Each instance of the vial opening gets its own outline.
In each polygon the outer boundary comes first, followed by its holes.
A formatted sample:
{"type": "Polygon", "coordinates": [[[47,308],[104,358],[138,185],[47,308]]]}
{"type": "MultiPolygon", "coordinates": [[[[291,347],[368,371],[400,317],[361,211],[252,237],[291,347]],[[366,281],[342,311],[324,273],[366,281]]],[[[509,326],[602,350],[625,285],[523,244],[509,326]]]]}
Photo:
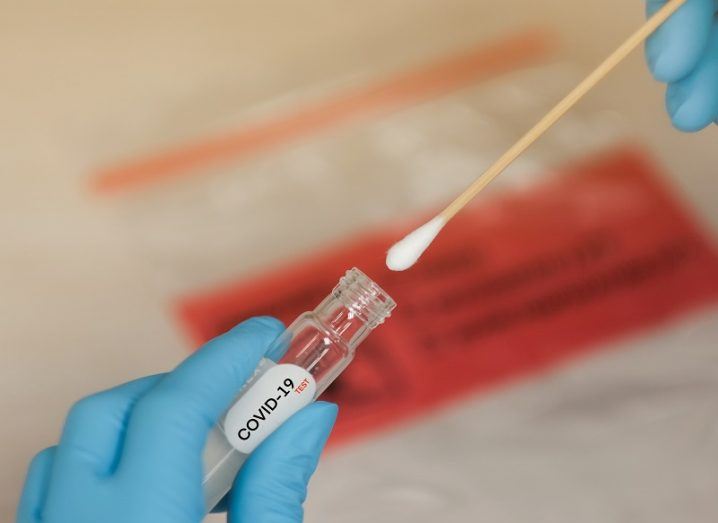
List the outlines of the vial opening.
{"type": "Polygon", "coordinates": [[[377,284],[357,268],[352,268],[346,272],[332,292],[333,296],[338,300],[350,311],[365,322],[371,330],[381,324],[390,316],[392,311],[396,306],[395,301],[377,284]]]}

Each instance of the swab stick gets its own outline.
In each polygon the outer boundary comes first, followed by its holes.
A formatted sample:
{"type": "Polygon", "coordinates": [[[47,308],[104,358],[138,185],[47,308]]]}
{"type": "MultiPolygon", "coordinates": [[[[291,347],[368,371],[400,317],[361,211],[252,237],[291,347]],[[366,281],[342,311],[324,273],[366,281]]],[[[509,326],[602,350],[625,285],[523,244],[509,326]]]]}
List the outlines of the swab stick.
{"type": "Polygon", "coordinates": [[[536,124],[501,156],[462,193],[434,218],[408,235],[389,249],[386,260],[387,268],[396,271],[403,271],[413,266],[423,253],[427,249],[449,220],[453,217],[551,127],[610,72],[675,12],[687,0],[670,0],[623,43],[536,124]]]}

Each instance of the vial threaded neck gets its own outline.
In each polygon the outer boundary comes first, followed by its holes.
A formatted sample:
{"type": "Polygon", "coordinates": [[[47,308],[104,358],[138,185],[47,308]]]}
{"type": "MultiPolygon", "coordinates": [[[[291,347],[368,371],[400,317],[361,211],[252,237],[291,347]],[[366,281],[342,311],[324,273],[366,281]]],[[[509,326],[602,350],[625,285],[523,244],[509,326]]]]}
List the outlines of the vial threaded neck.
{"type": "Polygon", "coordinates": [[[332,292],[333,296],[337,299],[350,311],[365,322],[370,330],[383,323],[385,319],[389,317],[396,304],[394,300],[377,284],[357,268],[352,268],[346,272],[332,292]]]}

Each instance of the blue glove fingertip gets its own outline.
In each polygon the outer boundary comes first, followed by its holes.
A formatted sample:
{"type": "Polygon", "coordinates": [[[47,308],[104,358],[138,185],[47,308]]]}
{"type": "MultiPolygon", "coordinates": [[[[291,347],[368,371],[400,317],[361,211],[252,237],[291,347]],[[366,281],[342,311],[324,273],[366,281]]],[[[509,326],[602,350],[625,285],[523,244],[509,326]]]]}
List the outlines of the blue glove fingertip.
{"type": "Polygon", "coordinates": [[[223,335],[208,342],[204,347],[211,347],[217,345],[227,345],[227,343],[233,343],[237,338],[245,340],[249,337],[258,340],[265,350],[269,348],[272,340],[279,336],[285,329],[284,324],[279,320],[271,316],[257,316],[248,319],[236,325],[223,335]]]}
{"type": "Polygon", "coordinates": [[[675,127],[685,132],[696,132],[711,124],[718,115],[718,23],[716,23],[713,33],[706,51],[692,73],[685,78],[669,86],[666,96],[666,105],[675,127]]]}
{"type": "Polygon", "coordinates": [[[666,107],[667,111],[673,120],[675,121],[676,116],[680,113],[681,109],[684,105],[688,97],[688,94],[681,84],[670,84],[666,91],[666,107]]]}
{"type": "Polygon", "coordinates": [[[688,103],[684,103],[673,113],[671,113],[671,119],[674,126],[681,131],[691,133],[701,131],[715,121],[711,117],[707,117],[704,109],[697,104],[688,103]]]}
{"type": "Polygon", "coordinates": [[[17,512],[17,523],[39,523],[42,519],[42,511],[49,486],[52,469],[56,452],[56,447],[51,447],[43,450],[34,457],[29,466],[25,483],[17,512]]]}
{"type": "MultiPolygon", "coordinates": [[[[713,0],[689,0],[664,23],[648,40],[646,44],[646,60],[655,79],[664,83],[674,82],[686,76],[692,71],[703,54],[708,42],[715,8],[713,0]]],[[[652,15],[665,4],[665,0],[648,0],[646,12],[648,16],[652,15]]]]}
{"type": "Polygon", "coordinates": [[[306,449],[317,449],[319,454],[325,445],[338,416],[338,405],[328,402],[318,401],[304,409],[310,411],[305,414],[308,424],[314,424],[314,430],[310,438],[309,436],[304,443],[306,449]]]}
{"type": "Polygon", "coordinates": [[[237,325],[230,330],[230,333],[236,329],[246,330],[261,329],[266,329],[272,332],[281,333],[285,328],[284,324],[277,318],[270,316],[255,316],[237,325]]]}
{"type": "Polygon", "coordinates": [[[274,515],[276,521],[297,522],[302,520],[303,514],[302,505],[306,496],[308,483],[317,466],[319,458],[337,417],[338,407],[334,404],[323,402],[316,402],[304,408],[295,414],[266,439],[250,456],[240,471],[229,498],[229,523],[244,521],[255,521],[263,514],[270,513],[274,515]]]}

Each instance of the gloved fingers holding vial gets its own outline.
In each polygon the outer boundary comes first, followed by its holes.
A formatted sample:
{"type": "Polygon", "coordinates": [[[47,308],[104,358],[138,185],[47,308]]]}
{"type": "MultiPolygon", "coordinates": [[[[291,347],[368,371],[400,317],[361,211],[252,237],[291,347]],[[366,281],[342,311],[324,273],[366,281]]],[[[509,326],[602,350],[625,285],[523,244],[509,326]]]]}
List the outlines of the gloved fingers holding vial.
{"type": "MultiPolygon", "coordinates": [[[[252,375],[268,347],[283,330],[281,323],[271,318],[253,318],[211,341],[169,373],[140,379],[80,400],[69,413],[58,445],[39,453],[30,465],[17,515],[18,523],[173,522],[200,523],[207,511],[203,486],[203,451],[208,435],[244,384],[252,375]]],[[[306,487],[336,418],[337,408],[333,404],[317,402],[299,411],[267,438],[245,463],[227,500],[230,521],[301,521],[306,487]]]]}
{"type": "MultiPolygon", "coordinates": [[[[681,130],[691,132],[701,130],[718,119],[718,21],[715,16],[718,6],[716,0],[687,0],[685,4],[650,37],[646,46],[646,55],[650,70],[656,79],[667,84],[666,99],[666,107],[674,125],[681,130]]],[[[649,16],[665,4],[665,0],[647,0],[647,12],[649,16]]]]}
{"type": "Polygon", "coordinates": [[[254,318],[215,338],[169,373],[143,378],[80,400],[70,411],[59,444],[38,454],[30,466],[17,514],[18,523],[200,523],[210,509],[227,508],[229,522],[301,522],[307,486],[338,414],[336,405],[314,401],[353,360],[357,348],[373,329],[382,324],[397,304],[375,283],[357,269],[352,269],[314,310],[300,315],[286,330],[278,320],[266,317],[254,318]]]}

